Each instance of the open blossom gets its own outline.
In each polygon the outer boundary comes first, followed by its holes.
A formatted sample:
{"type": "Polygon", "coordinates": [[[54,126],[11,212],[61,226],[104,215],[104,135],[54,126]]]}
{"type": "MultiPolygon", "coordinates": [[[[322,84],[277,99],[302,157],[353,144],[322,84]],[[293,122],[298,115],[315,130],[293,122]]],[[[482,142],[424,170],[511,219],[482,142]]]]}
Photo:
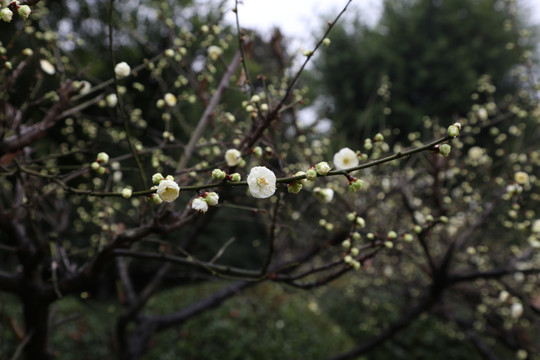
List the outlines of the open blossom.
{"type": "Polygon", "coordinates": [[[226,151],[225,155],[225,159],[227,163],[228,166],[237,166],[241,159],[241,152],[236,149],[230,149],[226,151]]]}
{"type": "Polygon", "coordinates": [[[162,180],[159,184],[157,191],[157,193],[162,200],[166,202],[171,202],[175,200],[179,195],[180,188],[179,186],[175,181],[171,180],[162,180]]]}
{"type": "Polygon", "coordinates": [[[192,204],[192,209],[205,213],[207,212],[208,208],[208,203],[200,196],[193,199],[192,204]]]}
{"type": "Polygon", "coordinates": [[[116,65],[114,70],[117,76],[117,77],[121,78],[126,77],[130,74],[131,69],[129,65],[125,62],[121,62],[116,65]]]}
{"type": "Polygon", "coordinates": [[[258,166],[253,168],[252,168],[247,178],[247,181],[251,195],[256,198],[267,198],[273,195],[276,189],[276,177],[274,173],[269,169],[263,166],[258,166]]]}
{"type": "Polygon", "coordinates": [[[333,161],[336,169],[340,170],[349,168],[357,166],[359,162],[355,152],[349,148],[345,147],[338,151],[334,156],[333,161]]]}

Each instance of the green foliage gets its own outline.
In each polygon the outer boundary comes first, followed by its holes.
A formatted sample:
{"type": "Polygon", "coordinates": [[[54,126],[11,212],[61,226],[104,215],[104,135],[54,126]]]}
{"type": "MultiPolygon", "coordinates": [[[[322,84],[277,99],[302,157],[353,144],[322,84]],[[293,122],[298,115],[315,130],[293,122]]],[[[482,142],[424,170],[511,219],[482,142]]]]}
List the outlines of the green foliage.
{"type": "Polygon", "coordinates": [[[433,1],[417,0],[399,1],[388,0],[384,2],[383,14],[377,26],[370,28],[358,22],[338,26],[332,34],[332,45],[322,50],[317,66],[320,76],[318,85],[331,100],[327,109],[328,113],[342,132],[348,131],[349,138],[354,139],[387,126],[400,128],[402,133],[419,130],[424,116],[438,118],[446,123],[465,115],[473,103],[472,95],[476,90],[478,80],[484,75],[488,74],[497,90],[498,100],[514,92],[518,86],[515,78],[509,77],[509,71],[523,60],[524,56],[530,56],[532,40],[528,35],[512,3],[493,0],[465,1],[457,0],[433,1]]]}
{"type": "MultiPolygon", "coordinates": [[[[324,359],[351,346],[351,339],[338,328],[332,319],[319,310],[312,295],[282,288],[278,285],[266,284],[249,291],[229,301],[218,309],[208,312],[188,323],[181,329],[170,330],[162,335],[155,346],[163,349],[147,356],[145,360],[164,359],[175,359],[180,356],[191,359],[261,359],[324,359]]],[[[192,291],[201,292],[200,286],[185,290],[163,293],[163,303],[175,303],[178,299],[187,298],[192,291]]]]}

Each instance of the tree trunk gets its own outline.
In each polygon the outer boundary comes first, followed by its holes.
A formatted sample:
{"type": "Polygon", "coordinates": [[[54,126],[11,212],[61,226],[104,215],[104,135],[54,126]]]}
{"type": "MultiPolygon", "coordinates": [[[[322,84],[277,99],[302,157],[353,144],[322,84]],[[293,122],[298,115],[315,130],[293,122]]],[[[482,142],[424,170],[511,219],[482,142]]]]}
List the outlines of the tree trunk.
{"type": "Polygon", "coordinates": [[[25,292],[22,296],[23,310],[26,337],[28,337],[28,341],[24,348],[24,355],[26,360],[46,360],[52,358],[48,352],[48,348],[49,302],[47,301],[34,290],[34,291],[25,292]]]}

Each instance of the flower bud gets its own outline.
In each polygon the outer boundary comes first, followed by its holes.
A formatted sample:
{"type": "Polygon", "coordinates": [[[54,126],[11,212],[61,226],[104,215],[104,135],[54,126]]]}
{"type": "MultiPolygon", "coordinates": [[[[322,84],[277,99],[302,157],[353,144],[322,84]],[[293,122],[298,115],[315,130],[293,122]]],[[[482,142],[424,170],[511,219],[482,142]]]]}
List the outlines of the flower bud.
{"type": "Polygon", "coordinates": [[[348,249],[351,247],[351,243],[350,239],[347,239],[343,241],[341,245],[342,245],[343,248],[348,249]]]}
{"type": "Polygon", "coordinates": [[[357,224],[359,228],[364,228],[365,226],[365,220],[361,217],[356,217],[356,224],[357,224]]]}
{"type": "Polygon", "coordinates": [[[377,133],[374,137],[374,141],[379,142],[380,142],[384,141],[384,137],[381,133],[377,133]]]}
{"type": "Polygon", "coordinates": [[[158,185],[164,178],[162,174],[161,173],[157,173],[152,176],[152,180],[153,184],[158,185]]]}
{"type": "Polygon", "coordinates": [[[287,187],[288,192],[291,193],[296,194],[300,192],[303,186],[302,183],[294,181],[288,184],[287,187]]]}
{"type": "Polygon", "coordinates": [[[330,170],[331,169],[328,163],[326,162],[319,162],[315,167],[317,173],[322,176],[326,175],[330,170]]]}
{"type": "Polygon", "coordinates": [[[28,18],[31,12],[31,8],[27,5],[21,5],[18,9],[18,13],[21,18],[26,19],[28,18]]]}
{"type": "Polygon", "coordinates": [[[97,162],[93,162],[91,165],[91,169],[96,171],[102,166],[97,162]]]}
{"type": "Polygon", "coordinates": [[[446,157],[449,156],[449,155],[451,151],[451,146],[448,144],[442,144],[439,148],[439,153],[444,156],[446,157]]]}
{"type": "Polygon", "coordinates": [[[387,235],[387,238],[390,239],[396,239],[397,237],[397,233],[394,231],[389,231],[387,235]]]}
{"type": "Polygon", "coordinates": [[[363,181],[359,179],[356,179],[356,180],[351,183],[350,183],[349,187],[349,191],[351,192],[355,192],[361,189],[363,185],[363,181]]]}
{"type": "Polygon", "coordinates": [[[127,198],[125,199],[129,199],[132,195],[132,190],[128,188],[124,188],[121,193],[122,197],[127,198]]]}
{"type": "Polygon", "coordinates": [[[328,38],[324,38],[322,42],[323,45],[325,46],[329,46],[331,42],[332,41],[328,38]]]}
{"type": "Polygon", "coordinates": [[[13,16],[13,12],[8,8],[5,8],[0,11],[0,17],[3,21],[7,22],[11,22],[13,16]]]}
{"type": "Polygon", "coordinates": [[[209,192],[205,194],[204,200],[209,204],[207,205],[213,206],[217,205],[219,201],[219,195],[215,192],[209,192]]]}
{"type": "Polygon", "coordinates": [[[108,163],[109,159],[109,155],[108,154],[104,152],[99,152],[101,153],[98,153],[96,160],[99,163],[104,164],[108,163]]]}
{"type": "Polygon", "coordinates": [[[131,69],[129,65],[125,62],[119,62],[115,67],[114,71],[118,78],[121,78],[129,76],[131,69]]]}
{"type": "Polygon", "coordinates": [[[161,204],[163,201],[157,193],[153,194],[151,194],[149,198],[152,203],[157,204],[161,204]]]}
{"type": "Polygon", "coordinates": [[[447,131],[447,135],[451,137],[455,137],[459,136],[459,129],[456,125],[452,125],[450,126],[449,126],[447,131]]]}
{"type": "Polygon", "coordinates": [[[225,179],[226,175],[227,174],[223,171],[219,169],[214,169],[212,172],[212,179],[217,180],[221,180],[225,179]]]}
{"type": "Polygon", "coordinates": [[[352,248],[351,247],[350,252],[352,256],[357,256],[359,253],[359,249],[357,248],[352,248]]]}
{"type": "Polygon", "coordinates": [[[312,181],[314,181],[315,180],[317,176],[317,172],[313,169],[308,169],[306,172],[306,179],[312,181]]]}
{"type": "Polygon", "coordinates": [[[241,180],[241,175],[238,173],[234,173],[230,175],[230,180],[233,182],[240,182],[241,180]]]}

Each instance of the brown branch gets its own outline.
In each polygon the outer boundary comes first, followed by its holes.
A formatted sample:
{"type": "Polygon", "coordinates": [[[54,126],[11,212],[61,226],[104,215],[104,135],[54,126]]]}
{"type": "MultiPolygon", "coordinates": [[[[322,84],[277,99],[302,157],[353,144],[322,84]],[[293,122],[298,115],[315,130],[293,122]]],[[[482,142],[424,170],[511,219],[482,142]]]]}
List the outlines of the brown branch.
{"type": "Polygon", "coordinates": [[[15,152],[33,143],[41,138],[46,134],[47,130],[54,126],[62,113],[66,108],[70,99],[70,94],[73,89],[71,82],[66,82],[57,92],[60,99],[49,109],[41,121],[33,125],[23,128],[19,134],[12,135],[0,143],[0,156],[9,153],[15,152]]]}

